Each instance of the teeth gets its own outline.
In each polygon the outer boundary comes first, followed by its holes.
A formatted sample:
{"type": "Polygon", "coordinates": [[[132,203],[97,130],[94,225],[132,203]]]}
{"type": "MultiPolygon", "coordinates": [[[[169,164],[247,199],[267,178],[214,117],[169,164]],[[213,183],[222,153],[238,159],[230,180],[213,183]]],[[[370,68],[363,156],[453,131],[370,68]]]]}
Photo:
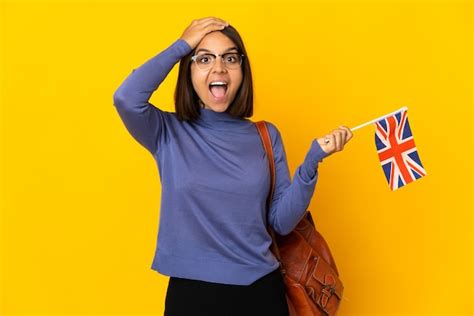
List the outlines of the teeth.
{"type": "Polygon", "coordinates": [[[222,81],[214,81],[216,82],[211,82],[210,85],[227,85],[227,83],[222,81]]]}

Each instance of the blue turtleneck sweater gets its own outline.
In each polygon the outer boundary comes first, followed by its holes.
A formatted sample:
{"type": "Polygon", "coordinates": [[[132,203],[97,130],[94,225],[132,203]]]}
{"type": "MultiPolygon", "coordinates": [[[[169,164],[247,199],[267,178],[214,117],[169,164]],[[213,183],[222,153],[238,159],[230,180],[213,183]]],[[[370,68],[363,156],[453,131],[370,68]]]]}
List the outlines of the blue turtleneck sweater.
{"type": "Polygon", "coordinates": [[[162,189],[159,228],[155,253],[151,268],[165,275],[227,284],[248,285],[277,268],[280,264],[270,250],[272,239],[266,228],[267,220],[278,234],[285,235],[292,231],[308,208],[318,177],[317,169],[319,160],[327,156],[314,138],[302,164],[297,168],[291,181],[282,138],[275,125],[267,121],[274,151],[276,171],[276,185],[268,214],[265,207],[270,188],[270,172],[267,157],[255,124],[251,120],[235,118],[228,113],[200,108],[200,116],[195,122],[179,121],[174,112],[161,110],[149,103],[150,97],[178,61],[193,50],[183,39],[178,39],[170,46],[130,73],[113,95],[115,107],[129,133],[154,156],[160,174],[162,189]]]}

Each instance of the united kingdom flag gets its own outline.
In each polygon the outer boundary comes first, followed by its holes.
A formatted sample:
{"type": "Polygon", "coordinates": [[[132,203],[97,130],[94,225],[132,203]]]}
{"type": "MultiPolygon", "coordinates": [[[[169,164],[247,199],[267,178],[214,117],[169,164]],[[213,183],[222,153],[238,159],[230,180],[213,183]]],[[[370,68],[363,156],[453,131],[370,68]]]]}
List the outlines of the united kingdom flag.
{"type": "Polygon", "coordinates": [[[375,139],[379,159],[390,188],[393,191],[426,175],[426,172],[421,163],[409,124],[406,109],[393,115],[380,120],[375,123],[376,126],[375,139]]]}

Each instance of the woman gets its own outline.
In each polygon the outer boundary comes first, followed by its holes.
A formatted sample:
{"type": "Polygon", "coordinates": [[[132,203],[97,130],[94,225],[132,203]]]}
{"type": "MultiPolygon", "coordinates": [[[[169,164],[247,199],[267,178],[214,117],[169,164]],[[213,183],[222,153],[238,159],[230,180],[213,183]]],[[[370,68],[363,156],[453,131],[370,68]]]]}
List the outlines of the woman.
{"type": "Polygon", "coordinates": [[[193,21],[173,44],[132,72],[114,94],[114,104],[129,133],[153,155],[158,165],[162,186],[162,194],[159,230],[155,255],[151,268],[170,277],[165,302],[165,315],[288,315],[283,279],[279,271],[279,263],[270,250],[272,239],[265,226],[268,220],[277,234],[285,235],[292,231],[307,208],[315,188],[318,163],[331,154],[342,149],[353,135],[345,125],[320,138],[314,139],[304,161],[297,169],[291,182],[281,135],[274,124],[267,122],[272,142],[276,167],[276,180],[274,196],[268,209],[265,202],[270,188],[270,175],[267,157],[255,124],[247,118],[253,115],[253,92],[250,62],[241,38],[237,31],[225,21],[213,16],[193,21]],[[175,95],[175,112],[163,111],[149,103],[150,97],[178,61],[180,61],[178,80],[175,95]]]}

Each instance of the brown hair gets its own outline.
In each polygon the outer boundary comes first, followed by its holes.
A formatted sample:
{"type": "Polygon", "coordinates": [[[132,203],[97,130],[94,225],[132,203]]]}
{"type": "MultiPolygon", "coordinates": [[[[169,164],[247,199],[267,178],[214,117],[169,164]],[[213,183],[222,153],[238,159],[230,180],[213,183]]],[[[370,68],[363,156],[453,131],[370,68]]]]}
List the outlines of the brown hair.
{"type": "MultiPolygon", "coordinates": [[[[234,99],[229,105],[226,111],[233,116],[240,118],[251,117],[253,114],[253,84],[250,64],[244,44],[239,34],[235,28],[230,25],[219,31],[235,43],[239,52],[245,55],[242,61],[242,81],[234,99]]],[[[195,52],[195,48],[188,54],[180,59],[179,72],[174,96],[176,113],[179,120],[196,120],[199,116],[199,98],[192,85],[190,66],[192,62],[191,58],[195,52]]]]}

